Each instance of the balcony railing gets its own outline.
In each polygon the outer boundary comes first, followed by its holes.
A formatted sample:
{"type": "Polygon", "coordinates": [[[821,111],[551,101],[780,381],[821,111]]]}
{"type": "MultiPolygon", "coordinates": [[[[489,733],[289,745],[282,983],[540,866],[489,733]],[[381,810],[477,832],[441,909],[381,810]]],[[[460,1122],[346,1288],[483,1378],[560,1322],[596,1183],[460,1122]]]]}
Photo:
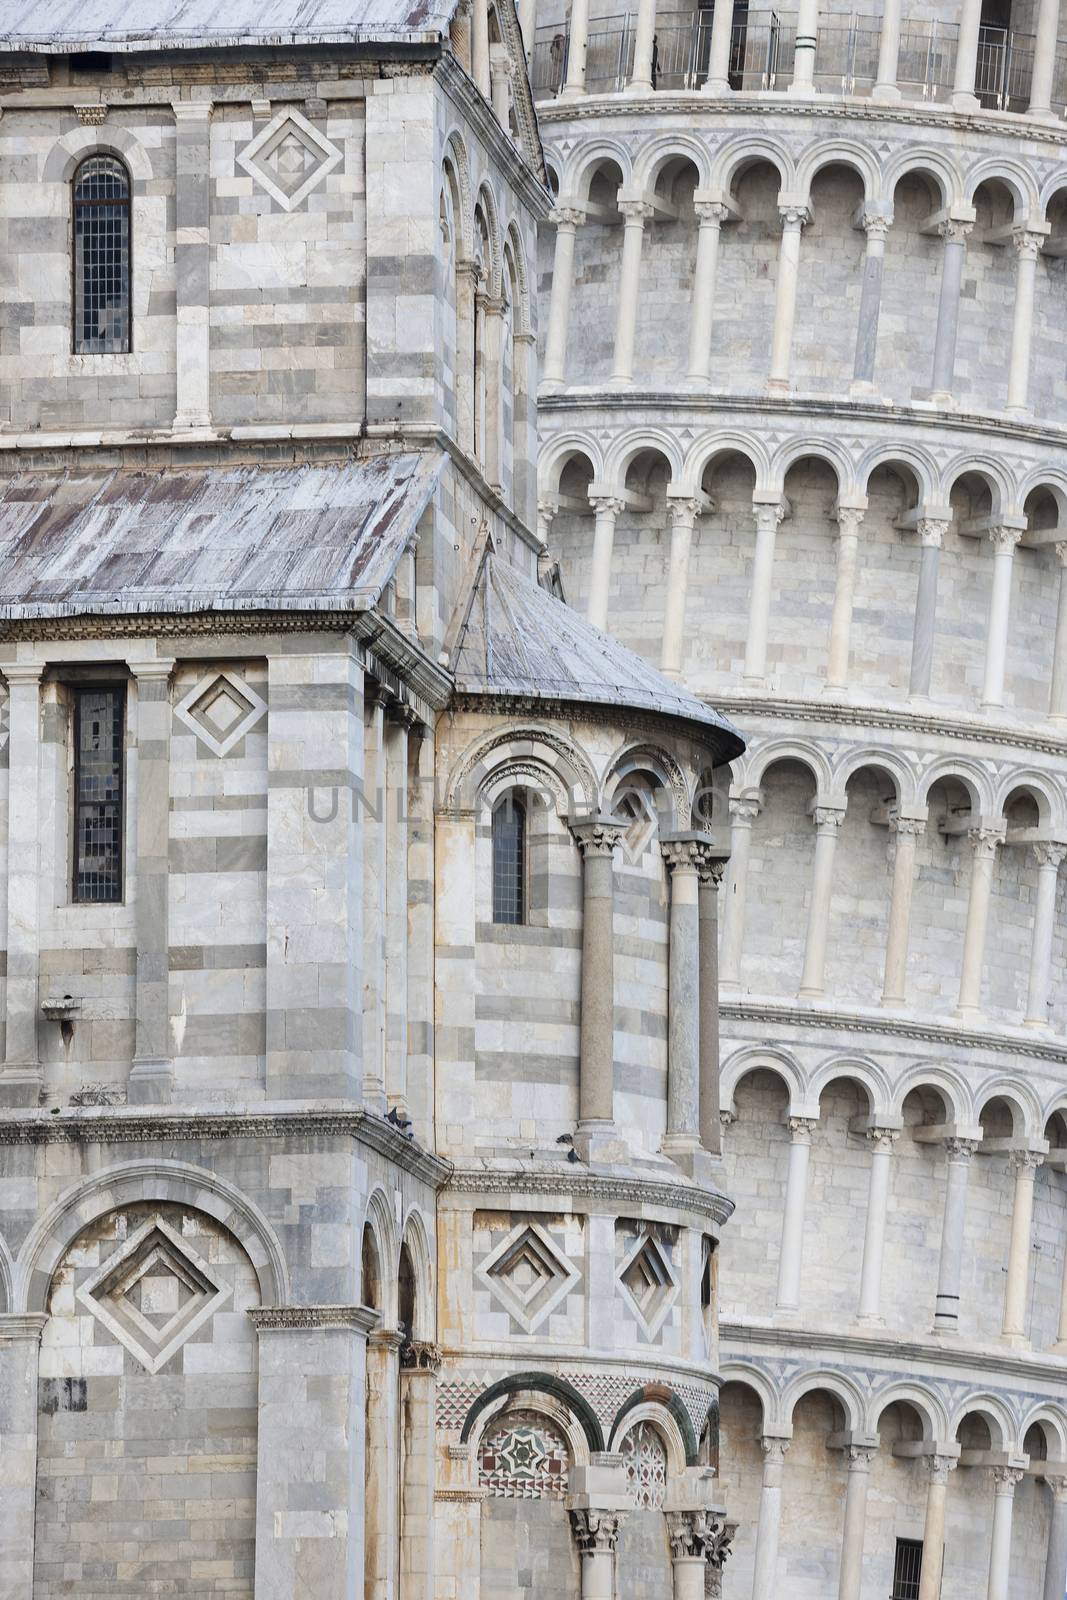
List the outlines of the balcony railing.
{"type": "MultiPolygon", "coordinates": [[[[731,88],[744,93],[787,89],[792,79],[797,13],[750,9],[732,27],[729,73],[731,88]]],[[[876,16],[852,14],[822,17],[818,29],[814,82],[820,93],[869,96],[876,80],[881,19],[876,16]]],[[[974,93],[985,108],[1015,113],[1027,110],[1036,44],[1033,35],[984,26],[980,34],[974,93]]],[[[906,21],[901,28],[897,83],[905,99],[946,102],[951,96],[956,63],[958,26],[934,21],[906,21]]],[[[712,11],[657,13],[652,77],[655,91],[699,90],[707,79],[711,37],[712,11]]],[[[587,93],[614,93],[626,88],[633,71],[636,13],[627,13],[591,22],[588,37],[585,83],[587,93]]],[[[534,42],[532,72],[535,97],[542,101],[559,95],[566,81],[569,43],[567,29],[539,29],[534,42]]],[[[1058,42],[1051,99],[1057,115],[1067,111],[1067,41],[1058,42]]]]}

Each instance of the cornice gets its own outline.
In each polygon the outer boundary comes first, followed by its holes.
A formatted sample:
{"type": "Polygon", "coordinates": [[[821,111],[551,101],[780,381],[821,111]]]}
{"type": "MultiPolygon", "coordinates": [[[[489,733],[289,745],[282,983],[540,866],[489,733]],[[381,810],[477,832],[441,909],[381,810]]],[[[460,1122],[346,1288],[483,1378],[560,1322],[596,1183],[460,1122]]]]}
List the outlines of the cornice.
{"type": "Polygon", "coordinates": [[[469,119],[485,145],[502,170],[505,178],[538,220],[546,217],[553,203],[543,166],[543,154],[536,115],[531,102],[524,101],[522,94],[516,95],[517,114],[525,141],[542,166],[540,173],[535,168],[532,155],[523,156],[501,126],[492,108],[467,72],[450,51],[444,51],[436,67],[436,77],[451,100],[469,119]]]}
{"type": "Polygon", "coordinates": [[[613,1369],[622,1369],[628,1377],[632,1374],[633,1389],[638,1388],[646,1376],[662,1375],[689,1383],[700,1383],[713,1392],[719,1388],[720,1376],[704,1362],[690,1362],[681,1357],[665,1358],[647,1347],[628,1351],[591,1349],[585,1346],[567,1347],[553,1341],[532,1341],[521,1346],[487,1343],[479,1347],[440,1346],[443,1364],[441,1379],[454,1381],[469,1374],[487,1382],[492,1380],[491,1366],[498,1363],[507,1371],[513,1372],[519,1360],[527,1371],[533,1361],[541,1360],[549,1370],[564,1378],[598,1377],[613,1369]]]}
{"type": "Polygon", "coordinates": [[[450,1163],[415,1144],[383,1119],[363,1109],[334,1103],[291,1107],[233,1107],[222,1110],[197,1106],[188,1108],[65,1108],[53,1110],[0,1110],[0,1145],[171,1143],[198,1140],[322,1138],[349,1138],[371,1148],[417,1178],[437,1189],[445,1183],[452,1170],[450,1163]]]}
{"type": "Polygon", "coordinates": [[[290,1305],[248,1309],[247,1313],[258,1333],[300,1331],[334,1328],[348,1329],[366,1335],[376,1328],[380,1318],[379,1311],[367,1307],[352,1305],[290,1305]]]}
{"type": "Polygon", "coordinates": [[[442,1191],[480,1196],[519,1195],[554,1196],[563,1201],[584,1200],[621,1209],[629,1205],[653,1205],[706,1217],[722,1226],[734,1210],[734,1202],[718,1191],[698,1186],[633,1176],[619,1177],[587,1171],[569,1170],[565,1172],[518,1170],[488,1170],[455,1166],[442,1191]]]}
{"type": "Polygon", "coordinates": [[[720,1327],[721,1361],[724,1365],[732,1356],[731,1344],[768,1346],[787,1353],[803,1350],[834,1351],[856,1362],[873,1359],[901,1362],[914,1371],[927,1367],[978,1370],[1018,1379],[1025,1378],[1046,1387],[1050,1382],[1061,1383],[1067,1390],[1067,1358],[1026,1353],[1003,1352],[957,1343],[924,1343],[912,1340],[898,1340],[886,1335],[855,1334],[724,1322],[720,1327]]]}
{"type": "Polygon", "coordinates": [[[497,694],[477,694],[457,691],[452,698],[452,709],[496,718],[505,704],[513,715],[537,719],[571,719],[589,724],[621,728],[635,734],[649,735],[662,739],[666,721],[683,730],[687,737],[714,757],[718,730],[667,709],[656,711],[592,701],[520,694],[503,691],[497,694]]]}
{"type": "Polygon", "coordinates": [[[791,1004],[769,1000],[740,998],[725,994],[720,996],[720,1012],[723,1020],[731,1018],[741,1022],[796,1028],[808,1028],[919,1041],[939,1046],[950,1044],[966,1050],[1019,1056],[1067,1067],[1067,1041],[1056,1044],[1024,1036],[994,1031],[992,1026],[980,1031],[931,1020],[917,1019],[886,1011],[885,1015],[844,1010],[832,1006],[813,1009],[811,1003],[791,1004]]]}

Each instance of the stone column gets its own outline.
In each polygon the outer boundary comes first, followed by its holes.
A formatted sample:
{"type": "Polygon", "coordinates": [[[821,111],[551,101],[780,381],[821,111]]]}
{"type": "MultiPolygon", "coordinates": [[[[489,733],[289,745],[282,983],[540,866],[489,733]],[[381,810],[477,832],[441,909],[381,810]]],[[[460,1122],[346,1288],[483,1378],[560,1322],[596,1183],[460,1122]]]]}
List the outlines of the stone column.
{"type": "Polygon", "coordinates": [[[875,83],[872,92],[872,99],[879,103],[898,103],[902,97],[897,82],[899,63],[901,13],[901,0],[885,0],[882,10],[880,41],[875,83]]]}
{"type": "Polygon", "coordinates": [[[1033,846],[1039,867],[1037,895],[1032,935],[1025,1026],[1046,1028],[1049,1024],[1048,1008],[1059,867],[1067,855],[1067,844],[1041,841],[1033,846]]]}
{"type": "Polygon", "coordinates": [[[401,1523],[399,1600],[434,1600],[434,1510],[436,1451],[435,1417],[437,1376],[442,1358],[435,1344],[416,1340],[405,1345],[401,1352],[401,1401],[403,1436],[403,1479],[401,1489],[401,1523]]]}
{"type": "Polygon", "coordinates": [[[669,496],[668,501],[671,520],[671,537],[661,658],[661,670],[669,677],[677,678],[681,676],[684,643],[686,606],[690,553],[695,522],[701,511],[701,501],[695,498],[674,498],[669,496]]]}
{"type": "Polygon", "coordinates": [[[748,865],[752,826],[763,806],[759,797],[743,797],[730,800],[729,806],[732,822],[729,878],[725,898],[720,974],[720,988],[738,988],[740,984],[748,865]]]}
{"type": "Polygon", "coordinates": [[[1027,115],[1043,120],[1053,120],[1051,100],[1057,50],[1060,9],[1059,0],[1039,0],[1037,14],[1029,101],[1027,115]]]}
{"type": "Polygon", "coordinates": [[[1043,1159],[1042,1154],[1028,1150],[1014,1150],[1009,1157],[1009,1169],[1014,1173],[1014,1191],[1002,1335],[1016,1349],[1029,1349],[1029,1340],[1026,1333],[1026,1307],[1032,1247],[1032,1227],[1035,1173],[1043,1159]]]}
{"type": "Polygon", "coordinates": [[[948,526],[948,520],[924,517],[919,519],[917,529],[921,545],[920,566],[913,626],[913,637],[909,684],[909,694],[912,698],[929,696],[931,683],[937,606],[938,572],[943,539],[948,526]]]}
{"type": "Polygon", "coordinates": [[[719,1549],[724,1530],[721,1515],[717,1518],[714,1512],[704,1508],[689,1510],[667,1510],[666,1518],[673,1573],[672,1600],[705,1600],[706,1589],[705,1584],[709,1566],[719,1549]]]}
{"type": "Polygon", "coordinates": [[[862,1570],[869,1476],[872,1462],[876,1452],[876,1446],[848,1445],[847,1450],[848,1468],[838,1592],[838,1600],[862,1600],[862,1570]]]}
{"type": "Polygon", "coordinates": [[[618,206],[624,221],[614,343],[614,356],[611,383],[621,385],[632,385],[637,317],[639,306],[640,266],[645,221],[652,216],[652,208],[647,202],[637,199],[619,199],[618,206]]]}
{"type": "Polygon", "coordinates": [[[760,1440],[764,1461],[755,1543],[752,1600],[780,1600],[781,1591],[777,1579],[777,1562],[782,1504],[782,1483],[784,1456],[789,1447],[789,1439],[765,1435],[760,1440]]]}
{"type": "Polygon", "coordinates": [[[830,917],[834,862],[838,833],[845,816],[844,808],[817,806],[812,811],[816,834],[811,895],[806,936],[804,960],[799,993],[801,997],[814,998],[823,996],[824,991],[825,963],[830,917]]]}
{"type": "MultiPolygon", "coordinates": [[[[694,207],[698,222],[698,234],[694,276],[687,377],[693,383],[706,383],[709,378],[716,278],[722,225],[730,214],[726,204],[696,200],[694,207]]],[[[723,0],[723,11],[728,10],[727,1],[723,0]]]]}
{"type": "Polygon", "coordinates": [[[614,1138],[614,919],[614,849],[624,827],[603,818],[575,821],[570,826],[583,856],[583,901],[579,1107],[575,1145],[580,1151],[614,1138]]]}
{"type": "Polygon", "coordinates": [[[979,827],[968,832],[972,847],[972,869],[961,968],[958,1013],[965,1017],[977,1015],[980,1005],[982,968],[997,846],[1004,842],[1004,829],[979,827]]]}
{"type": "Polygon", "coordinates": [[[1010,527],[999,527],[990,531],[990,538],[994,553],[987,631],[986,656],[981,704],[985,708],[1000,707],[1003,702],[1014,551],[1021,538],[1022,530],[1010,527]]]}
{"type": "Polygon", "coordinates": [[[834,598],[831,618],[826,683],[829,688],[843,688],[847,686],[851,626],[858,561],[859,532],[865,508],[853,506],[839,506],[836,513],[838,535],[834,598]]]}
{"type": "Polygon", "coordinates": [[[48,1315],[7,1313],[0,1315],[0,1438],[4,1442],[0,1455],[0,1600],[32,1600],[33,1584],[38,1418],[38,1377],[40,1338],[48,1315]]]}
{"type": "Polygon", "coordinates": [[[651,93],[654,86],[652,80],[652,65],[656,20],[656,0],[638,0],[632,71],[626,92],[633,94],[651,93]]]}
{"type": "Polygon", "coordinates": [[[259,1388],[256,1493],[255,1600],[289,1600],[300,1594],[356,1596],[364,1591],[364,1544],[366,1340],[378,1314],[358,1306],[283,1306],[249,1311],[258,1333],[259,1388]]]}
{"type": "Polygon", "coordinates": [[[511,94],[510,82],[512,69],[506,46],[501,44],[490,46],[491,99],[495,116],[503,129],[508,132],[511,94]]]}
{"type": "Polygon", "coordinates": [[[498,494],[502,493],[502,412],[503,392],[502,375],[503,299],[486,293],[481,299],[484,359],[484,413],[482,431],[482,452],[486,482],[498,494]]]}
{"type": "Polygon", "coordinates": [[[905,1005],[907,996],[907,961],[910,932],[911,903],[916,872],[917,840],[926,833],[926,818],[903,817],[898,814],[890,824],[896,839],[887,936],[883,988],[881,1003],[886,1006],[905,1005]]]}
{"type": "Polygon", "coordinates": [[[699,984],[700,1006],[699,1037],[699,1065],[700,1143],[705,1150],[717,1156],[721,1151],[718,938],[718,903],[719,891],[727,862],[725,854],[714,858],[710,851],[704,851],[699,872],[699,984]]]}
{"type": "Polygon", "coordinates": [[[210,282],[209,278],[210,178],[210,124],[212,109],[210,101],[175,101],[171,107],[176,125],[175,187],[176,376],[176,403],[175,428],[210,428],[210,282]]]}
{"type": "Polygon", "coordinates": [[[366,1464],[364,1518],[365,1572],[365,1600],[395,1600],[398,1578],[399,1521],[398,1489],[399,1481],[399,1363],[403,1334],[393,1329],[376,1329],[369,1334],[367,1356],[366,1464]]]}
{"type": "Polygon", "coordinates": [[[1014,1496],[1016,1486],[1024,1476],[1023,1469],[1003,1466],[993,1468],[994,1488],[994,1503],[991,1534],[987,1600],[1009,1600],[1009,1578],[1014,1496]]]}
{"type": "Polygon", "coordinates": [[[787,392],[790,384],[790,370],[799,268],[801,232],[810,215],[807,205],[779,204],[782,231],[779,249],[771,357],[768,387],[772,391],[787,392]]]}
{"type": "Polygon", "coordinates": [[[734,12],[734,0],[720,0],[714,5],[709,50],[708,74],[701,92],[711,95],[727,95],[731,93],[729,78],[734,12]]]}
{"type": "Polygon", "coordinates": [[[969,112],[978,110],[980,104],[975,94],[975,84],[982,10],[982,0],[962,0],[953,88],[951,100],[953,110],[969,112]]]}
{"type": "Polygon", "coordinates": [[[566,77],[560,97],[566,99],[582,96],[586,93],[586,62],[588,39],[589,0],[571,0],[566,77]]]}
{"type": "Polygon", "coordinates": [[[169,870],[170,778],[169,753],[171,714],[169,680],[175,661],[165,659],[130,663],[137,686],[136,713],[137,764],[135,906],[137,954],[136,959],[135,1044],[127,1097],[131,1103],[168,1102],[174,1085],[169,1036],[169,870]]]}
{"type": "Polygon", "coordinates": [[[616,1509],[602,1510],[589,1507],[569,1510],[572,1528],[580,1558],[581,1576],[581,1600],[615,1600],[615,1556],[619,1529],[626,1515],[616,1509]]]}
{"type": "MultiPolygon", "coordinates": [[[[876,361],[886,242],[891,220],[887,215],[865,212],[862,219],[866,242],[854,361],[853,390],[862,393],[872,390],[876,361]]],[[[892,0],[898,6],[898,37],[899,33],[899,0],[892,0]]]]}
{"type": "Polygon", "coordinates": [[[472,75],[477,86],[483,96],[489,100],[491,93],[490,46],[487,0],[473,0],[472,23],[472,75]]]}
{"type": "MultiPolygon", "coordinates": [[[[961,286],[966,257],[966,241],[973,228],[973,222],[949,219],[939,225],[938,232],[944,243],[943,261],[935,336],[932,382],[932,399],[944,405],[951,404],[953,400],[955,361],[961,286]]],[[[968,6],[973,0],[964,0],[968,6]]]]}
{"type": "Polygon", "coordinates": [[[918,1600],[939,1600],[941,1589],[947,1489],[949,1474],[956,1469],[957,1461],[954,1456],[934,1454],[929,1459],[929,1474],[923,1536],[923,1543],[918,1600]]]}
{"type": "Polygon", "coordinates": [[[1056,557],[1060,565],[1058,588],[1058,601],[1053,663],[1050,685],[1049,702],[1049,715],[1056,719],[1067,719],[1067,542],[1057,542],[1054,547],[1056,557]]]}
{"type": "Polygon", "coordinates": [[[880,1302],[883,1258],[893,1147],[899,1135],[896,1130],[876,1127],[867,1131],[866,1138],[871,1150],[871,1164],[863,1250],[858,1318],[859,1323],[871,1326],[881,1326],[880,1302]]]}
{"type": "Polygon", "coordinates": [[[966,1215],[966,1200],[969,1168],[978,1143],[974,1140],[952,1136],[946,1139],[946,1184],[933,1332],[943,1334],[958,1333],[963,1241],[966,1215]]]}
{"type": "Polygon", "coordinates": [[[1017,416],[1029,414],[1028,397],[1032,343],[1036,266],[1044,235],[1041,231],[1020,226],[1012,231],[1012,238],[1017,254],[1017,263],[1012,337],[1007,396],[1007,410],[1017,416]]]}
{"type": "Polygon", "coordinates": [[[809,97],[815,94],[814,80],[819,10],[818,0],[799,0],[797,16],[794,64],[793,74],[788,93],[809,97]]]}
{"type": "Polygon", "coordinates": [[[595,520],[587,617],[590,623],[602,630],[606,630],[612,559],[616,518],[624,510],[625,502],[620,498],[608,496],[589,496],[589,503],[595,512],[595,520]]]}
{"type": "Polygon", "coordinates": [[[777,530],[785,514],[785,506],[779,498],[771,501],[754,501],[753,511],[756,522],[756,540],[753,558],[748,626],[743,674],[748,685],[761,685],[766,677],[766,659],[775,547],[777,530]]]}
{"type": "Polygon", "coordinates": [[[817,1124],[815,1118],[789,1117],[788,1124],[791,1138],[784,1203],[776,1302],[777,1313],[793,1318],[798,1311],[808,1171],[812,1134],[817,1124]]]}
{"type": "Polygon", "coordinates": [[[1046,1479],[1052,1498],[1042,1600],[1062,1600],[1067,1581],[1067,1476],[1050,1476],[1046,1479]]]}
{"type": "Polygon", "coordinates": [[[536,527],[537,537],[544,549],[548,546],[551,523],[556,513],[557,508],[554,502],[540,498],[537,502],[536,512],[537,520],[536,527]]]}
{"type": "Polygon", "coordinates": [[[573,286],[576,231],[584,220],[584,212],[578,207],[563,205],[555,208],[550,216],[556,228],[552,284],[549,306],[542,388],[549,392],[564,386],[571,301],[573,286]]]}
{"type": "Polygon", "coordinates": [[[0,1106],[37,1106],[43,1081],[38,1042],[40,850],[41,663],[20,661],[5,663],[2,670],[8,686],[9,742],[6,1024],[6,1049],[3,1069],[0,1073],[0,1106]]]}
{"type": "Polygon", "coordinates": [[[363,938],[362,1031],[363,1093],[367,1105],[379,1115],[385,1115],[388,1105],[386,1082],[387,980],[386,968],[387,820],[391,799],[388,786],[389,774],[386,758],[386,698],[377,685],[368,680],[364,698],[366,710],[364,737],[364,803],[361,809],[363,938]]]}
{"type": "Polygon", "coordinates": [[[666,1129],[661,1149],[671,1157],[690,1157],[699,1147],[699,937],[698,870],[702,848],[694,838],[684,838],[665,839],[660,843],[670,880],[669,983],[668,1004],[668,1081],[666,1129]]]}

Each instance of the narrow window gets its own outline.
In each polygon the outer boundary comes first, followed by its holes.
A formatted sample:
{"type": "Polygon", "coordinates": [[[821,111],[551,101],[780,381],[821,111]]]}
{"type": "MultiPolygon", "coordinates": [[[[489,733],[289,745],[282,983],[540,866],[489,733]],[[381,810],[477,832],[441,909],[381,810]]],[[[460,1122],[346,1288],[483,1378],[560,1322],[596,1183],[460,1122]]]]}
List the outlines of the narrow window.
{"type": "Polygon", "coordinates": [[[99,155],[84,160],[75,173],[73,189],[74,253],[74,353],[122,353],[130,351],[130,180],[124,164],[115,157],[99,155]]]}
{"type": "Polygon", "coordinates": [[[120,901],[122,893],[123,759],[124,692],[120,686],[76,689],[74,709],[74,833],[73,900],[82,903],[107,903],[120,901]]]}
{"type": "Polygon", "coordinates": [[[521,924],[525,921],[526,905],[525,880],[526,810],[523,799],[509,793],[494,808],[492,819],[493,909],[493,922],[501,924],[521,924]]]}
{"type": "Polygon", "coordinates": [[[922,1560],[922,1541],[897,1538],[896,1542],[892,1592],[890,1600],[918,1600],[922,1560]]]}

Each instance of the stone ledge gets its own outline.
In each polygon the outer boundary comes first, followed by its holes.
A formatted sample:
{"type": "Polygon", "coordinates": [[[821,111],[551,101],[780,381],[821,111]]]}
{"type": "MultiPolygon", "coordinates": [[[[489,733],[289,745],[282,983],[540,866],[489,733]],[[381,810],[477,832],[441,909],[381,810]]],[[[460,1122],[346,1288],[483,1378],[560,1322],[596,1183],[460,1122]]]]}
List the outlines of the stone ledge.
{"type": "Polygon", "coordinates": [[[532,1195],[557,1197],[561,1200],[579,1198],[620,1207],[630,1204],[658,1205],[707,1217],[722,1226],[734,1211],[734,1204],[726,1195],[713,1190],[657,1179],[634,1176],[619,1177],[608,1173],[564,1171],[487,1170],[455,1166],[443,1187],[446,1191],[477,1195],[532,1195]]]}

